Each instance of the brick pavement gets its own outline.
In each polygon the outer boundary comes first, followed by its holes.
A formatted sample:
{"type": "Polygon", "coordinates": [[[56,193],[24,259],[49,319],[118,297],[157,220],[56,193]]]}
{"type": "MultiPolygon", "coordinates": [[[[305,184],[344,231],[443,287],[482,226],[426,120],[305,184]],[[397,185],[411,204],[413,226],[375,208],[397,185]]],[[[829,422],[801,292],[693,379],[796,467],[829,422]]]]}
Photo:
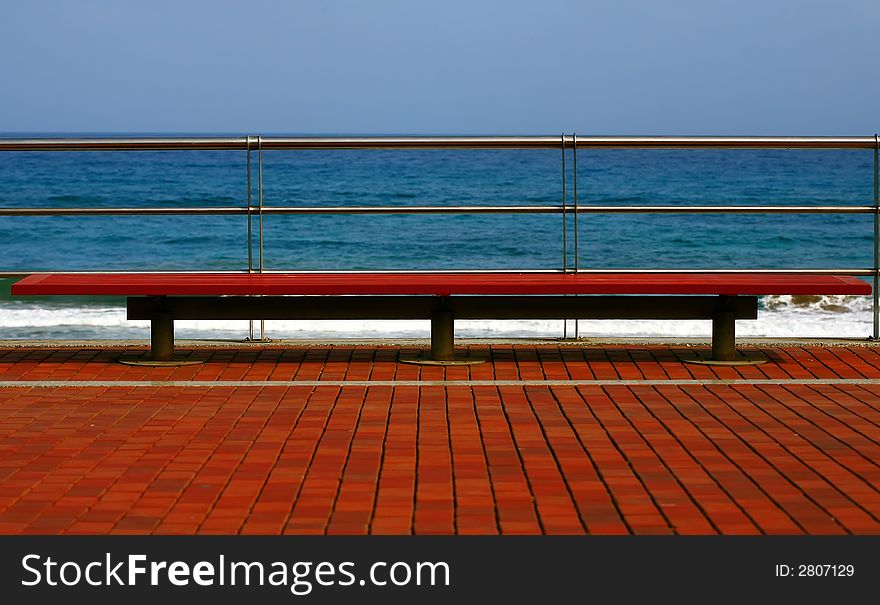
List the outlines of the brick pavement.
{"type": "Polygon", "coordinates": [[[869,347],[781,347],[753,349],[749,353],[769,358],[765,365],[732,368],[684,364],[680,360],[698,354],[687,346],[474,346],[472,352],[492,357],[485,365],[443,368],[399,364],[398,355],[418,352],[393,346],[271,347],[193,348],[182,353],[205,364],[172,368],[146,368],[117,364],[116,357],[143,355],[138,349],[0,348],[0,353],[0,468],[0,533],[276,533],[381,534],[415,533],[788,534],[880,534],[880,349],[869,347]],[[86,381],[75,386],[38,386],[38,381],[86,381]]]}

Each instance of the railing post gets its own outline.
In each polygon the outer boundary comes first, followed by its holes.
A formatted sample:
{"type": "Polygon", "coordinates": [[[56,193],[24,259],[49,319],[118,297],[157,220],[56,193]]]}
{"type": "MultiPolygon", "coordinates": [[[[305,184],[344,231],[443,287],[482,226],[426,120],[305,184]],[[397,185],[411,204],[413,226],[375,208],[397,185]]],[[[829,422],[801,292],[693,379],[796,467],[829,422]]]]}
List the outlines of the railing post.
{"type": "MultiPolygon", "coordinates": [[[[567,257],[567,194],[565,144],[565,134],[561,133],[561,183],[562,219],[562,273],[568,272],[567,257]]],[[[563,319],[563,340],[567,339],[567,319],[563,319]]]]}
{"type": "Polygon", "coordinates": [[[873,157],[873,184],[874,200],[873,241],[873,327],[872,337],[875,340],[880,339],[880,293],[877,288],[880,284],[880,136],[875,132],[875,143],[873,157]]]}
{"type": "MultiPolygon", "coordinates": [[[[247,236],[248,258],[248,273],[262,273],[264,269],[263,250],[263,159],[262,139],[261,135],[252,136],[248,135],[246,139],[247,169],[247,236]],[[257,162],[258,168],[258,202],[257,206],[258,228],[258,247],[259,257],[256,269],[254,264],[252,182],[251,151],[256,144],[258,156],[257,162]]],[[[265,320],[260,319],[260,341],[266,341],[265,320]]],[[[248,337],[249,341],[254,341],[254,320],[249,320],[249,332],[248,337]]]]}
{"type": "Polygon", "coordinates": [[[573,181],[574,231],[574,271],[576,274],[579,270],[579,242],[578,219],[578,182],[577,145],[577,134],[572,134],[573,156],[573,181]]]}
{"type": "Polygon", "coordinates": [[[565,138],[564,132],[561,136],[561,191],[562,213],[562,266],[563,272],[567,272],[568,267],[567,260],[567,192],[566,169],[565,138]]]}
{"type": "MultiPolygon", "coordinates": [[[[252,183],[251,160],[252,137],[249,134],[246,138],[246,153],[247,175],[247,243],[248,265],[248,273],[253,273],[253,257],[252,234],[252,217],[251,213],[252,207],[252,183]]],[[[253,320],[249,320],[249,332],[248,339],[252,342],[254,337],[253,324],[253,320]]]]}
{"type": "Polygon", "coordinates": [[[251,178],[251,136],[246,137],[246,172],[247,190],[246,194],[247,208],[247,242],[248,264],[248,272],[250,273],[252,269],[252,239],[251,204],[252,187],[251,178]]]}
{"type": "Polygon", "coordinates": [[[262,273],[264,268],[263,251],[263,164],[263,156],[262,137],[257,134],[258,158],[258,216],[259,226],[258,230],[259,240],[259,273],[262,273]]]}
{"type": "MultiPolygon", "coordinates": [[[[577,150],[577,136],[574,132],[572,136],[573,156],[573,167],[572,171],[573,177],[573,194],[574,216],[574,272],[579,273],[579,225],[578,221],[579,217],[578,196],[578,173],[577,150]]],[[[575,316],[574,327],[574,338],[579,339],[579,319],[575,316]]]]}
{"type": "MultiPolygon", "coordinates": [[[[258,200],[259,208],[258,213],[259,219],[259,273],[263,273],[264,267],[264,239],[263,216],[263,202],[264,198],[263,191],[263,152],[262,139],[261,135],[257,135],[259,176],[258,177],[258,200]]],[[[265,320],[260,318],[260,340],[264,342],[268,341],[265,328],[265,320]]]]}

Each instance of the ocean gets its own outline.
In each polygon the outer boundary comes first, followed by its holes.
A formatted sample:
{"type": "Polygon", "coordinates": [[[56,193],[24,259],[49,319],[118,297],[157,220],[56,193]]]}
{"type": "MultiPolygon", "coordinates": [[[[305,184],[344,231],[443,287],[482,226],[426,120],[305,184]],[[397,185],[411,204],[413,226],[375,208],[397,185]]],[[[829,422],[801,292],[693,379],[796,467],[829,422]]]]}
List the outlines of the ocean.
{"type": "MultiPolygon", "coordinates": [[[[263,152],[264,205],[552,205],[562,201],[560,150],[276,150],[263,152]]],[[[322,216],[264,216],[264,267],[271,270],[460,269],[559,269],[562,265],[562,217],[558,215],[400,215],[322,216]]],[[[778,204],[783,205],[871,205],[874,197],[871,150],[591,150],[578,150],[579,204],[634,205],[778,204]]],[[[581,214],[579,220],[579,266],[586,268],[864,268],[872,266],[872,215],[741,215],[581,214]]],[[[245,206],[246,159],[244,151],[129,151],[125,152],[0,152],[0,207],[70,207],[245,206]]],[[[0,217],[0,272],[55,270],[240,270],[248,268],[245,216],[100,216],[96,217],[0,217]]],[[[26,298],[9,296],[10,280],[0,280],[0,339],[147,338],[148,322],[127,322],[122,298],[26,298]]],[[[762,297],[758,321],[738,321],[739,336],[866,337],[871,331],[871,297],[778,297],[762,297]]],[[[362,322],[268,321],[269,338],[428,337],[428,321],[362,322]]],[[[707,336],[710,322],[607,321],[580,321],[580,336],[707,336]]],[[[457,321],[457,337],[560,337],[564,330],[562,321],[457,321]]],[[[180,321],[177,337],[240,339],[248,334],[248,322],[180,321]]],[[[571,151],[566,154],[569,204],[573,171],[571,151]]],[[[572,225],[569,216],[568,256],[574,255],[572,225]]]]}

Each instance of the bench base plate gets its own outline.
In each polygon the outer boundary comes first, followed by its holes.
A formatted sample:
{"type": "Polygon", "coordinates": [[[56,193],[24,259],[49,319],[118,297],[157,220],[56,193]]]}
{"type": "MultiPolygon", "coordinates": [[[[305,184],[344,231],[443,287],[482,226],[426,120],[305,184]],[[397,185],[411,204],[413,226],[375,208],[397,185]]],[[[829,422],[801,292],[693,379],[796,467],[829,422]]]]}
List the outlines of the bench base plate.
{"type": "Polygon", "coordinates": [[[727,361],[725,360],[720,360],[708,359],[704,360],[700,359],[683,359],[682,362],[687,364],[715,366],[754,366],[766,363],[767,359],[753,359],[744,358],[727,361]]]}
{"type": "Polygon", "coordinates": [[[398,359],[400,363],[418,365],[441,366],[465,366],[482,364],[489,360],[485,358],[462,357],[450,360],[443,360],[433,359],[428,355],[423,357],[403,358],[398,359]]]}
{"type": "Polygon", "coordinates": [[[204,363],[204,361],[198,360],[171,360],[127,359],[119,358],[117,361],[122,364],[133,366],[158,367],[174,367],[196,365],[200,365],[204,363]]]}

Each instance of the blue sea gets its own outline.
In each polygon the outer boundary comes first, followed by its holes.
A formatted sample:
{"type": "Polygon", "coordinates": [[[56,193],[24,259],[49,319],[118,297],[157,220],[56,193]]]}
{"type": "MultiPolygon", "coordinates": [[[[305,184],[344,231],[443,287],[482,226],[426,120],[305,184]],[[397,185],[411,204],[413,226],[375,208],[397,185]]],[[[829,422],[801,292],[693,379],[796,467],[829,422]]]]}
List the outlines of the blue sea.
{"type": "MultiPolygon", "coordinates": [[[[562,203],[561,155],[559,150],[275,150],[262,152],[265,206],[329,205],[553,205],[562,203]]],[[[873,203],[872,151],[863,150],[579,150],[577,171],[580,205],[706,205],[710,204],[869,205],[873,203]]],[[[264,267],[273,270],[406,269],[559,269],[563,263],[561,215],[400,215],[376,216],[264,216],[264,267]]],[[[581,215],[579,219],[579,265],[583,268],[866,268],[872,265],[872,217],[868,215],[581,215]]],[[[122,152],[0,152],[0,207],[95,207],[244,206],[246,202],[246,157],[244,151],[130,151],[122,152]]],[[[240,270],[248,268],[246,217],[158,216],[93,217],[0,217],[0,271],[87,270],[240,270]]],[[[142,338],[148,336],[148,323],[126,321],[122,298],[14,298],[9,295],[10,280],[0,280],[0,339],[69,338],[142,338]]],[[[871,329],[870,297],[764,297],[759,321],[739,321],[738,334],[755,336],[866,337],[871,329]]],[[[317,322],[267,321],[267,336],[272,338],[421,337],[428,335],[428,322],[317,322]]],[[[581,336],[703,336],[710,333],[709,322],[580,321],[581,336]]],[[[461,322],[456,335],[482,337],[561,337],[563,321],[461,322]]],[[[178,322],[180,337],[240,339],[247,335],[249,322],[178,322]]],[[[572,203],[572,156],[566,155],[568,202],[572,203]]],[[[567,253],[572,264],[574,223],[569,216],[567,253]]]]}

